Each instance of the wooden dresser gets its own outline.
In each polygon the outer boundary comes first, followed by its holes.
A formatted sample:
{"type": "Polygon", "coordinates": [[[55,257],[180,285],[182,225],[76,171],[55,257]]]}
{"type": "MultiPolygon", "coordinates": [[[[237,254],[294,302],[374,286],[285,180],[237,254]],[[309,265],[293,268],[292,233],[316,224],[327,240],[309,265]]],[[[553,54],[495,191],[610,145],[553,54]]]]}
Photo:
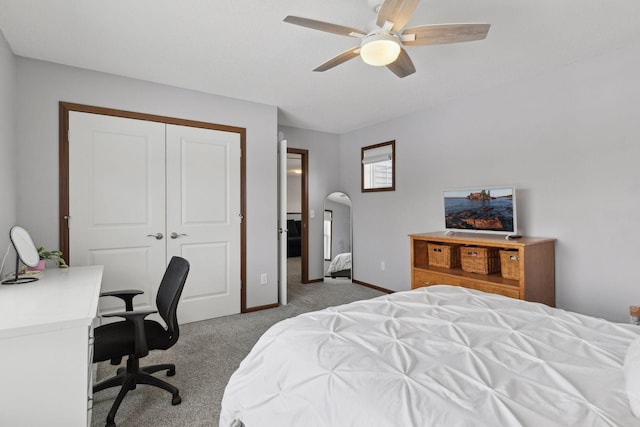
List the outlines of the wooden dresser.
{"type": "Polygon", "coordinates": [[[554,239],[545,238],[523,237],[517,239],[507,240],[501,235],[466,233],[455,233],[447,235],[443,231],[410,235],[412,289],[420,287],[442,284],[461,286],[534,302],[539,302],[555,307],[555,272],[554,239]],[[518,251],[515,259],[519,268],[518,278],[504,278],[500,271],[488,274],[481,274],[465,271],[459,266],[447,268],[430,265],[428,243],[453,245],[459,248],[474,247],[518,251]]]}

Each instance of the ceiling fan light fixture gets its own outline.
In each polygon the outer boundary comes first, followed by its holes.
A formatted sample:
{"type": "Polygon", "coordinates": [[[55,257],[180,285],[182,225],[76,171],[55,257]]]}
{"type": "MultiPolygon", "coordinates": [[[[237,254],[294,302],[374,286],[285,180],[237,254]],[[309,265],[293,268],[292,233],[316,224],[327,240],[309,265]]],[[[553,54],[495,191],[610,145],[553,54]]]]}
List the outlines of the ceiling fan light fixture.
{"type": "Polygon", "coordinates": [[[361,46],[360,55],[363,61],[369,65],[376,66],[384,66],[394,62],[399,56],[401,49],[400,43],[395,35],[387,34],[383,33],[381,34],[373,34],[363,39],[361,46]]]}

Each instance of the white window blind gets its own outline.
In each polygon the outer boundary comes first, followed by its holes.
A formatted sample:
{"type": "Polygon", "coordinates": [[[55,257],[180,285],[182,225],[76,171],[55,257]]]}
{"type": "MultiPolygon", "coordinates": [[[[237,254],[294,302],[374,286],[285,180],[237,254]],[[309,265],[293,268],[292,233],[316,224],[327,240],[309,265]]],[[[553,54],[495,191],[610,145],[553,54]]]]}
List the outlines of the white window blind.
{"type": "Polygon", "coordinates": [[[392,145],[387,145],[380,147],[366,150],[363,156],[362,163],[365,165],[384,162],[392,160],[392,145]]]}

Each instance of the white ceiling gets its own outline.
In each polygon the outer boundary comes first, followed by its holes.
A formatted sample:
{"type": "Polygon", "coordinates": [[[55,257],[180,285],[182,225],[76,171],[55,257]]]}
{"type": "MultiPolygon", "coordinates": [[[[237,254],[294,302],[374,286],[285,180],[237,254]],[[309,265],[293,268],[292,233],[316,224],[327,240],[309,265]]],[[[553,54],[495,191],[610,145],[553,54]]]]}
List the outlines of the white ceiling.
{"type": "Polygon", "coordinates": [[[487,22],[493,24],[485,41],[435,46],[406,47],[418,72],[401,80],[384,67],[369,67],[357,58],[324,73],[311,72],[316,66],[357,44],[357,40],[283,23],[281,19],[290,14],[362,29],[375,16],[365,0],[108,0],[0,0],[0,28],[16,55],[140,79],[246,100],[279,106],[279,124],[309,129],[341,133],[521,79],[617,48],[640,43],[640,0],[422,0],[408,26],[437,23],[487,22]]]}

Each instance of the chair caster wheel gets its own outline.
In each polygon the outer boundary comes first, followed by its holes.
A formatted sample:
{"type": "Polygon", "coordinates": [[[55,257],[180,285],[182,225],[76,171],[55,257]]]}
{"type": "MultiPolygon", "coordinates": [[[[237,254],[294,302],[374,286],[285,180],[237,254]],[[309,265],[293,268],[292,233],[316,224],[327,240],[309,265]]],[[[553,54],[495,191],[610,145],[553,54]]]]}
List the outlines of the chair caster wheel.
{"type": "Polygon", "coordinates": [[[176,372],[175,373],[175,369],[169,369],[166,374],[168,377],[175,376],[176,372]]]}
{"type": "Polygon", "coordinates": [[[172,405],[178,405],[180,404],[182,400],[180,396],[178,395],[177,395],[173,397],[172,401],[172,405]]]}
{"type": "Polygon", "coordinates": [[[108,423],[104,426],[107,427],[116,427],[116,426],[115,422],[111,422],[113,423],[108,423]]]}

